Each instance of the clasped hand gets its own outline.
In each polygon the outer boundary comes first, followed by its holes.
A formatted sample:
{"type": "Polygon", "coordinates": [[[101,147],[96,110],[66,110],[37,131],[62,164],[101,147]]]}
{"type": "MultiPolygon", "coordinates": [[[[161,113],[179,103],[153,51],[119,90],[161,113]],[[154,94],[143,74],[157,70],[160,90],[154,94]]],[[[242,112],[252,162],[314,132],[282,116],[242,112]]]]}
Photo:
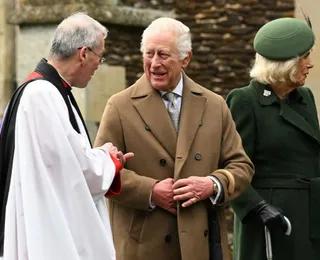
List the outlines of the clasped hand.
{"type": "Polygon", "coordinates": [[[181,206],[184,207],[188,207],[200,200],[204,200],[213,194],[213,181],[208,177],[202,177],[193,176],[178,180],[175,183],[172,178],[168,178],[156,183],[153,189],[152,196],[152,201],[155,205],[160,207],[174,214],[177,214],[177,202],[184,201],[181,206]]]}

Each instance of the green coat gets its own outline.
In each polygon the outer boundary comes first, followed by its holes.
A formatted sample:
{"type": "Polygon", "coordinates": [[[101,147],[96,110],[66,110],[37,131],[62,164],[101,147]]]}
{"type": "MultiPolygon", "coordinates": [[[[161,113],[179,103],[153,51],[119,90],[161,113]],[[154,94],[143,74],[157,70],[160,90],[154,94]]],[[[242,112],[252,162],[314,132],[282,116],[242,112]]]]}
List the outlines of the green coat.
{"type": "Polygon", "coordinates": [[[261,84],[256,81],[251,81],[250,85],[242,88],[231,91],[227,98],[227,102],[230,109],[238,131],[241,136],[245,150],[255,166],[255,175],[249,188],[238,198],[231,203],[235,213],[234,234],[234,260],[266,260],[264,228],[259,220],[251,219],[246,225],[241,222],[246,215],[263,199],[274,206],[279,207],[290,220],[292,224],[292,234],[288,237],[280,231],[271,234],[273,253],[273,260],[320,260],[320,170],[319,164],[320,140],[319,123],[314,98],[311,90],[305,87],[299,87],[290,93],[289,98],[285,101],[279,99],[268,86],[261,84]]]}

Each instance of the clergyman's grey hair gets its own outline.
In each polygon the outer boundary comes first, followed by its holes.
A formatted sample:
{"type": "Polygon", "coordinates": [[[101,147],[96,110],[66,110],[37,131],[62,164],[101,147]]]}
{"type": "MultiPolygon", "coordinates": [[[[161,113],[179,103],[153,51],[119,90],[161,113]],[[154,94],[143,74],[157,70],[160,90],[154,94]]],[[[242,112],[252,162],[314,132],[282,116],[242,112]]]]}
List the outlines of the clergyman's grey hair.
{"type": "Polygon", "coordinates": [[[61,60],[66,59],[74,55],[78,48],[85,46],[93,49],[98,46],[99,42],[99,36],[102,34],[105,39],[108,34],[108,30],[102,25],[97,21],[86,14],[81,12],[72,15],[63,20],[58,26],[53,36],[51,48],[49,54],[49,58],[56,58],[61,60]]]}

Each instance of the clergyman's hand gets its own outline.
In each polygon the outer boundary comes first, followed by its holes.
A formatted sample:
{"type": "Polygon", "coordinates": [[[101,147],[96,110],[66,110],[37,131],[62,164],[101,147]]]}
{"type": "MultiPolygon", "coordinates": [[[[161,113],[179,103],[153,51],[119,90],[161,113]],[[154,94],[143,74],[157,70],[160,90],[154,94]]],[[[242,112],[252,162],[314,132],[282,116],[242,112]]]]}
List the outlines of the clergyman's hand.
{"type": "Polygon", "coordinates": [[[119,160],[122,166],[121,170],[123,168],[126,162],[126,160],[131,158],[135,155],[131,152],[124,154],[121,151],[120,152],[116,146],[114,146],[111,142],[107,142],[109,143],[105,143],[103,146],[99,147],[103,149],[107,152],[111,154],[111,155],[119,160]]]}
{"type": "Polygon", "coordinates": [[[174,180],[172,178],[168,178],[156,183],[153,188],[153,190],[151,198],[152,203],[168,211],[173,214],[177,215],[177,207],[176,209],[177,203],[173,199],[174,194],[173,193],[173,184],[174,180]]]}
{"type": "Polygon", "coordinates": [[[134,155],[134,153],[130,152],[123,154],[120,150],[118,153],[117,151],[116,157],[120,162],[122,166],[121,170],[123,168],[127,160],[133,157],[134,155]]]}

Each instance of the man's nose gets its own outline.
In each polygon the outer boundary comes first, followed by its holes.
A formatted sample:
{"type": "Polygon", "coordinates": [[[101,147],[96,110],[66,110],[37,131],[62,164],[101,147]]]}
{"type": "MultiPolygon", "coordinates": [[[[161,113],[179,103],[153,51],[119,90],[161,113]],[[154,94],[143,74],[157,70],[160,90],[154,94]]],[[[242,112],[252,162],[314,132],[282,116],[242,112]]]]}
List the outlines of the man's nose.
{"type": "Polygon", "coordinates": [[[151,64],[152,67],[157,67],[161,66],[160,58],[156,53],[152,59],[151,64]]]}

